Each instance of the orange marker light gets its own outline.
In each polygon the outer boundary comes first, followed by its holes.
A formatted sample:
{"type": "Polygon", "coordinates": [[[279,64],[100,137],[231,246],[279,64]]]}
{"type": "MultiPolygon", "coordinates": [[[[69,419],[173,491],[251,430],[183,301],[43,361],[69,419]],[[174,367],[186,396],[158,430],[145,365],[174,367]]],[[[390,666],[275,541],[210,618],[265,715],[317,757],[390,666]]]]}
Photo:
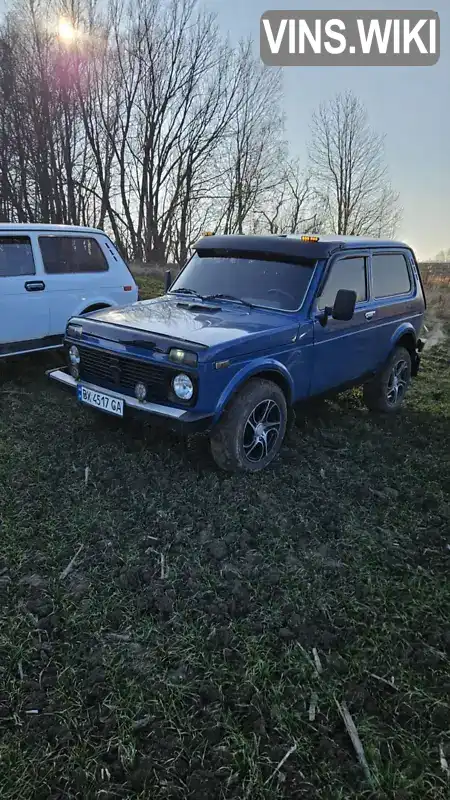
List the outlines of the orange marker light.
{"type": "Polygon", "coordinates": [[[301,236],[301,241],[311,243],[315,243],[319,241],[319,237],[315,236],[311,236],[303,235],[305,236],[301,236]]]}
{"type": "Polygon", "coordinates": [[[131,286],[124,286],[123,289],[125,292],[132,291],[133,287],[131,286]]]}

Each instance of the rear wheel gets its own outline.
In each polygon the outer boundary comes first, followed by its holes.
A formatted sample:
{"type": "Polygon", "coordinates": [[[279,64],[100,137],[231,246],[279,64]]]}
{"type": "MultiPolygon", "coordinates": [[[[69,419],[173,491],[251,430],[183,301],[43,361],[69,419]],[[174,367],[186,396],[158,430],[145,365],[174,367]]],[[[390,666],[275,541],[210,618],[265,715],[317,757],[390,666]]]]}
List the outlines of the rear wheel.
{"type": "Polygon", "coordinates": [[[363,387],[364,402],[370,410],[392,413],[402,405],[411,380],[411,355],[407,349],[401,346],[396,348],[383,371],[363,387]]]}
{"type": "Polygon", "coordinates": [[[250,380],[232,400],[222,418],[212,432],[210,439],[213,458],[219,467],[228,471],[238,471],[257,472],[269,465],[279,452],[286,432],[288,413],[286,399],[282,390],[278,385],[268,380],[255,378],[250,380]]]}

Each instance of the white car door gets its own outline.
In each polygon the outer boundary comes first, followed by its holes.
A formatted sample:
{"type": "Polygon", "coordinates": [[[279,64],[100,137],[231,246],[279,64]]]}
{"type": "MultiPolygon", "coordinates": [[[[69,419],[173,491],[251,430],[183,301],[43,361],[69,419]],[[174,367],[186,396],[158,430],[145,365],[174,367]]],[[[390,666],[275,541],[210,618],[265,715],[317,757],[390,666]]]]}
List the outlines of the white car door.
{"type": "MultiPolygon", "coordinates": [[[[38,240],[40,255],[49,297],[50,313],[50,330],[53,335],[64,333],[68,319],[94,305],[118,305],[117,270],[113,268],[112,259],[109,253],[101,244],[96,235],[89,232],[71,233],[39,233],[38,240]]],[[[124,293],[124,287],[121,287],[122,302],[126,302],[127,297],[124,293]]]]}
{"type": "Polygon", "coordinates": [[[2,232],[0,239],[0,356],[13,352],[19,352],[48,345],[46,338],[49,334],[49,304],[45,281],[41,274],[37,274],[31,235],[2,232]]]}

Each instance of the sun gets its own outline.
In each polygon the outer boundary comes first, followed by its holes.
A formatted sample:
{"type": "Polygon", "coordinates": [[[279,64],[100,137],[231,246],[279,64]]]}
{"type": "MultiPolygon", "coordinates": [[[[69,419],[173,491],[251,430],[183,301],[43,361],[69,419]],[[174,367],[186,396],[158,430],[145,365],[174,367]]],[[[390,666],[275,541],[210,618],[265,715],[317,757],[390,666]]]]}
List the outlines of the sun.
{"type": "Polygon", "coordinates": [[[61,40],[66,43],[70,43],[74,41],[77,35],[77,32],[71,21],[66,18],[61,18],[58,23],[58,35],[61,40]]]}

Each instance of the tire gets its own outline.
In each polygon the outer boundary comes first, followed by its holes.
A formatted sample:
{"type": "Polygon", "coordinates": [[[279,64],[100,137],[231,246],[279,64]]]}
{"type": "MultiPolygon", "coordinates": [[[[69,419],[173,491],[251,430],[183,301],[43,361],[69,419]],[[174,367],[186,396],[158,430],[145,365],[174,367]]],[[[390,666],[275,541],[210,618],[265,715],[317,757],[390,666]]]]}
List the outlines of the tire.
{"type": "Polygon", "coordinates": [[[388,413],[392,413],[398,410],[403,403],[411,378],[411,355],[406,348],[399,346],[394,351],[388,362],[382,371],[363,387],[363,396],[365,404],[370,410],[388,413]]]}
{"type": "Polygon", "coordinates": [[[216,464],[222,469],[232,472],[236,471],[257,472],[268,466],[276,457],[282,445],[288,423],[288,411],[285,395],[278,385],[269,380],[256,378],[250,380],[232,399],[220,420],[210,435],[211,452],[216,464]]]}

